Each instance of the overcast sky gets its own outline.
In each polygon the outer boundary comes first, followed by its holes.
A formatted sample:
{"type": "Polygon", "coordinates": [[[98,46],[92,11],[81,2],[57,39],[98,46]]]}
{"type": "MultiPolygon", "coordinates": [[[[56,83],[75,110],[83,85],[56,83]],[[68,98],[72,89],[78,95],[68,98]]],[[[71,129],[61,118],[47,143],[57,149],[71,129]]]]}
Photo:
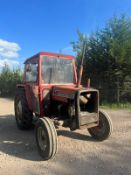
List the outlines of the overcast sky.
{"type": "Polygon", "coordinates": [[[16,66],[20,64],[27,58],[41,51],[59,52],[60,50],[64,53],[69,54],[74,54],[71,47],[70,42],[77,40],[77,35],[76,31],[79,30],[84,33],[88,35],[92,32],[99,28],[103,27],[105,23],[108,19],[114,15],[119,15],[125,13],[129,16],[131,16],[131,0],[0,0],[0,67],[2,67],[5,61],[10,65],[16,66]]]}

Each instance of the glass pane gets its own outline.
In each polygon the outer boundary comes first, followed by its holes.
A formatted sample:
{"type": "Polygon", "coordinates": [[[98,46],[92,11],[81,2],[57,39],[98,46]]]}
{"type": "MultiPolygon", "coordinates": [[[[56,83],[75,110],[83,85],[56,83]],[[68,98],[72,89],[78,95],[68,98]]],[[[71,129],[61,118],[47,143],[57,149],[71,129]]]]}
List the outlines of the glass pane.
{"type": "Polygon", "coordinates": [[[36,82],[35,81],[37,80],[38,70],[38,64],[36,63],[34,64],[29,64],[27,65],[31,68],[30,69],[29,71],[26,71],[26,81],[36,82]]]}
{"type": "Polygon", "coordinates": [[[65,59],[61,58],[51,57],[45,57],[44,55],[42,62],[42,76],[44,83],[48,84],[53,83],[62,84],[69,83],[73,83],[74,81],[74,77],[73,64],[72,60],[65,59]]]}

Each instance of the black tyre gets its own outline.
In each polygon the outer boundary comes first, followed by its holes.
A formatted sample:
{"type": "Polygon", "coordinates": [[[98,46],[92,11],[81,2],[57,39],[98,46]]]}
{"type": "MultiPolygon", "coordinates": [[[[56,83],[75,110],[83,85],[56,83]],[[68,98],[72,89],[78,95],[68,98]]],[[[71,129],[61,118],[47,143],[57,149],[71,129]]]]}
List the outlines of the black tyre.
{"type": "Polygon", "coordinates": [[[33,124],[32,123],[33,118],[33,114],[28,107],[27,101],[26,98],[24,89],[17,89],[17,91],[15,97],[14,105],[15,111],[15,115],[16,123],[19,129],[28,129],[32,128],[33,124]]]}
{"type": "Polygon", "coordinates": [[[35,134],[36,138],[36,142],[37,144],[38,150],[43,159],[46,160],[53,158],[57,151],[57,133],[53,123],[49,118],[45,117],[44,118],[40,118],[36,124],[35,134]]]}
{"type": "Polygon", "coordinates": [[[113,127],[112,122],[109,116],[105,112],[101,111],[99,111],[99,125],[95,127],[91,128],[88,129],[89,132],[92,137],[100,141],[102,141],[108,138],[111,134],[113,130],[113,127]]]}

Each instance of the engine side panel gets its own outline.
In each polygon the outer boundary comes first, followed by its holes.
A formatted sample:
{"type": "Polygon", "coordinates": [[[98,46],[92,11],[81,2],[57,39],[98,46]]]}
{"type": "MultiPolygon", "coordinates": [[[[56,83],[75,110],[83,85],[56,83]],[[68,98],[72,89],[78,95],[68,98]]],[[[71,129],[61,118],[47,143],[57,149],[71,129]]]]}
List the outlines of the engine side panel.
{"type": "Polygon", "coordinates": [[[76,91],[68,88],[56,87],[54,87],[52,91],[52,100],[60,101],[63,102],[67,103],[68,102],[68,98],[69,99],[73,100],[75,97],[75,95],[76,91]]]}

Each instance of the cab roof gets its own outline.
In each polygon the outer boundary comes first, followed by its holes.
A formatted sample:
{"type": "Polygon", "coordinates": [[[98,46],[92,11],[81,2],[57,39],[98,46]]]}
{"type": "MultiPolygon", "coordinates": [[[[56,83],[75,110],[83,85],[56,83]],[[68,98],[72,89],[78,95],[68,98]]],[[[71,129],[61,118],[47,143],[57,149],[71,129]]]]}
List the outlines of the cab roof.
{"type": "Polygon", "coordinates": [[[36,54],[31,57],[27,58],[25,62],[23,63],[25,64],[30,61],[34,59],[39,58],[41,56],[48,56],[61,57],[69,59],[75,59],[75,57],[71,55],[62,54],[58,53],[44,52],[40,52],[36,54]]]}

